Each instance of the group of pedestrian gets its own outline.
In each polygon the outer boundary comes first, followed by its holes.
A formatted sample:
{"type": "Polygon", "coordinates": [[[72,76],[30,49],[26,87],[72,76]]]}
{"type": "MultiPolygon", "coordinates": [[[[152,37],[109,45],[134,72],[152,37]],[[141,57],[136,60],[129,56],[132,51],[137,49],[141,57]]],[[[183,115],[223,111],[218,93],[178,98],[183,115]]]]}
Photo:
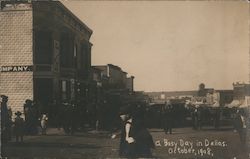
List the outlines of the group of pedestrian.
{"type": "MultiPolygon", "coordinates": [[[[58,106],[56,106],[57,110],[58,111],[54,113],[55,118],[54,116],[55,122],[54,120],[55,125],[58,129],[63,128],[64,132],[67,134],[72,135],[77,131],[85,131],[87,127],[87,129],[93,129],[95,130],[104,129],[104,112],[104,108],[102,104],[100,104],[101,106],[98,105],[94,102],[88,102],[84,100],[77,101],[63,100],[62,102],[58,101],[58,106]]],[[[53,120],[52,118],[51,121],[53,120]]]]}
{"type": "MultiPolygon", "coordinates": [[[[26,128],[25,125],[26,121],[21,117],[22,113],[19,111],[18,111],[15,113],[16,117],[14,118],[13,127],[13,131],[15,135],[16,139],[16,142],[23,142],[23,137],[26,133],[27,132],[25,128],[26,128]]],[[[46,133],[47,123],[48,119],[46,115],[47,114],[43,114],[40,120],[42,133],[44,136],[46,133]]]]}
{"type": "Polygon", "coordinates": [[[47,114],[39,114],[38,109],[32,100],[26,99],[28,100],[25,101],[23,113],[24,117],[23,119],[21,111],[14,112],[15,117],[13,119],[12,116],[12,112],[10,108],[8,108],[7,104],[8,100],[8,96],[4,95],[1,95],[1,131],[1,138],[3,143],[6,143],[11,140],[12,135],[12,131],[13,132],[16,139],[16,142],[23,142],[23,136],[26,135],[36,135],[38,132],[37,126],[41,126],[41,128],[42,134],[46,134],[46,131],[48,119],[47,114]]]}
{"type": "Polygon", "coordinates": [[[73,135],[77,129],[79,125],[78,116],[77,106],[72,102],[71,103],[66,101],[62,103],[61,108],[62,106],[61,112],[59,118],[60,118],[58,122],[60,122],[63,129],[66,134],[73,135]]]}
{"type": "Polygon", "coordinates": [[[8,100],[8,96],[2,95],[1,96],[2,100],[1,101],[1,131],[2,129],[1,135],[2,143],[4,143],[4,144],[11,140],[12,134],[12,127],[13,125],[14,134],[16,138],[16,142],[19,142],[19,138],[21,143],[22,141],[23,143],[24,127],[24,120],[21,116],[21,112],[19,111],[18,110],[15,114],[16,116],[14,119],[14,123],[12,120],[12,112],[10,108],[8,108],[7,104],[8,100]]]}

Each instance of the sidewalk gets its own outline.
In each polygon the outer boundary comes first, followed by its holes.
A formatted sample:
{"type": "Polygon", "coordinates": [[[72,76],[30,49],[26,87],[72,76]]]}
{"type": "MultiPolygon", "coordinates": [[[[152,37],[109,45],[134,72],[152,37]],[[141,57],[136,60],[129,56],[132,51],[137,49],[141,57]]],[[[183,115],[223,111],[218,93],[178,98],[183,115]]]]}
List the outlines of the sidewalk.
{"type": "MultiPolygon", "coordinates": [[[[88,129],[84,131],[76,131],[75,134],[81,134],[85,133],[92,134],[107,134],[111,133],[109,131],[99,130],[88,129]]],[[[66,135],[63,129],[64,128],[57,129],[59,128],[48,128],[47,131],[47,135],[66,135]]],[[[40,133],[39,134],[40,136],[40,133]]]]}
{"type": "MultiPolygon", "coordinates": [[[[65,135],[63,128],[57,129],[59,128],[47,128],[47,134],[50,135],[65,135]]],[[[40,134],[40,133],[39,132],[39,134],[40,134]]]]}
{"type": "MultiPolygon", "coordinates": [[[[186,132],[199,132],[201,133],[205,131],[209,131],[222,132],[229,131],[235,132],[233,128],[229,126],[224,126],[217,130],[212,127],[211,127],[205,126],[207,127],[203,127],[203,129],[199,130],[193,130],[193,129],[189,127],[179,128],[173,128],[173,131],[178,134],[181,133],[182,133],[183,130],[186,132]],[[181,129],[182,131],[180,131],[181,129]]],[[[75,135],[80,134],[110,134],[111,136],[111,132],[103,130],[96,130],[90,129],[86,129],[83,131],[77,131],[76,130],[75,135]]],[[[64,128],[57,129],[59,128],[47,128],[47,135],[66,135],[63,129],[64,128]]],[[[150,132],[163,132],[163,129],[155,128],[149,128],[150,132]]],[[[38,134],[41,135],[41,133],[38,134]]]]}

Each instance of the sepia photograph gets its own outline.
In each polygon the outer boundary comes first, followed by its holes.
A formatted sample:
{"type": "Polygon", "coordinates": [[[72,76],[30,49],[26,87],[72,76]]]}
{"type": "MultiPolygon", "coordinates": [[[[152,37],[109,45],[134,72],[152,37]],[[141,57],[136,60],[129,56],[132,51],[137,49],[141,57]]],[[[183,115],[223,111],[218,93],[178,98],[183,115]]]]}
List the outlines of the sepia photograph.
{"type": "Polygon", "coordinates": [[[43,0],[0,0],[0,103],[1,107],[0,130],[0,159],[157,159],[250,159],[250,6],[248,0],[111,0],[43,0]]]}

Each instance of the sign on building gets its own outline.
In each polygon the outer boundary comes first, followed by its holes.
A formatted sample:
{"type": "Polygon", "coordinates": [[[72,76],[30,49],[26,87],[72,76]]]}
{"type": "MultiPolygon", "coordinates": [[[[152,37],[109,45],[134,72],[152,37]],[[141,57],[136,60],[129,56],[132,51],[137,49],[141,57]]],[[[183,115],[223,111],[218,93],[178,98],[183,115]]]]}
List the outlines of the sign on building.
{"type": "Polygon", "coordinates": [[[25,65],[27,66],[1,66],[0,68],[0,72],[22,72],[33,71],[33,66],[29,65],[25,65]]]}

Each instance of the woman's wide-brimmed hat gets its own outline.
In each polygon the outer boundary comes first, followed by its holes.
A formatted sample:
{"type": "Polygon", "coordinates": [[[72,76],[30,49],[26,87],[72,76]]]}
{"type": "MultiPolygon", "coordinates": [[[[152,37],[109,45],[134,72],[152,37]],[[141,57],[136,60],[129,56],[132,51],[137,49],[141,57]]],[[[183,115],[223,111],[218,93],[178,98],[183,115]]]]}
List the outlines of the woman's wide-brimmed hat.
{"type": "Polygon", "coordinates": [[[22,113],[19,111],[18,110],[15,114],[15,115],[20,116],[22,113]]]}
{"type": "Polygon", "coordinates": [[[128,105],[120,107],[119,114],[119,115],[123,115],[132,114],[133,110],[133,107],[131,105],[128,105]]]}

